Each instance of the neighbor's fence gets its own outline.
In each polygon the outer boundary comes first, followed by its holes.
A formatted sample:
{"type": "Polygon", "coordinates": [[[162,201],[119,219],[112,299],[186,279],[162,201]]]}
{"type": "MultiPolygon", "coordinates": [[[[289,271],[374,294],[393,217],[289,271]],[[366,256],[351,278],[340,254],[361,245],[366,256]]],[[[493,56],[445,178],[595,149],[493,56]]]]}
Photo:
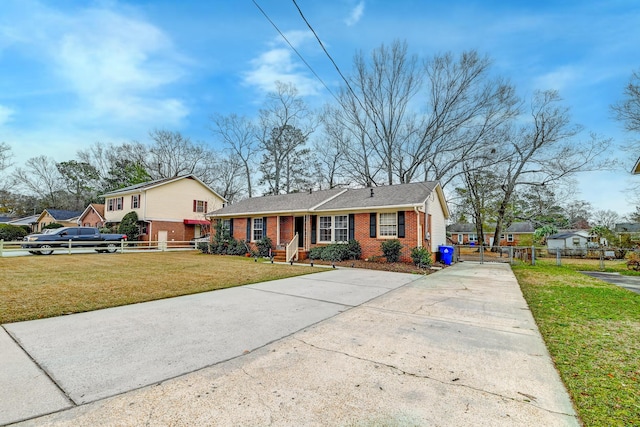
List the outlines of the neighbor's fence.
{"type": "Polygon", "coordinates": [[[562,265],[563,260],[572,259],[580,259],[601,260],[601,266],[604,266],[604,261],[613,260],[624,260],[632,256],[631,253],[635,253],[640,259],[640,252],[634,250],[629,248],[606,248],[576,247],[564,249],[529,246],[528,247],[518,246],[504,246],[493,248],[486,246],[456,245],[455,250],[454,261],[497,262],[512,263],[519,261],[535,265],[536,259],[554,259],[557,265],[562,265]]]}
{"type": "MultiPolygon", "coordinates": [[[[197,244],[192,241],[126,241],[126,240],[111,242],[113,245],[107,246],[104,241],[79,241],[55,242],[55,246],[38,248],[34,247],[27,248],[22,246],[28,243],[31,245],[39,244],[36,242],[14,241],[8,241],[0,240],[0,257],[24,255],[26,252],[30,251],[35,254],[45,253],[66,254],[93,253],[94,251],[123,253],[128,252],[169,251],[184,250],[193,250],[197,249],[197,244]]],[[[48,243],[42,242],[43,245],[48,243]]]]}

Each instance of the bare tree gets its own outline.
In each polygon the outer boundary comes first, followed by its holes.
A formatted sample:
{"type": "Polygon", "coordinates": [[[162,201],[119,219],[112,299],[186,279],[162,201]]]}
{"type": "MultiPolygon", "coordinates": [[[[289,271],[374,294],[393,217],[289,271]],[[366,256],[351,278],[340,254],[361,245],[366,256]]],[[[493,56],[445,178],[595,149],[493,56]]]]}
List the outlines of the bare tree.
{"type": "Polygon", "coordinates": [[[4,142],[0,142],[0,172],[2,172],[6,169],[11,166],[10,160],[12,156],[11,149],[9,145],[4,142]]]}
{"type": "Polygon", "coordinates": [[[226,166],[232,166],[236,161],[240,163],[238,166],[242,168],[246,182],[246,186],[248,197],[252,197],[253,193],[252,182],[252,178],[255,166],[254,159],[257,149],[257,141],[256,137],[257,131],[255,124],[247,117],[232,114],[228,116],[214,115],[211,119],[213,124],[210,128],[213,134],[220,138],[229,154],[228,159],[234,158],[234,163],[226,166]]]}
{"type": "Polygon", "coordinates": [[[508,156],[506,160],[497,165],[495,170],[500,171],[502,195],[497,207],[496,226],[494,237],[494,250],[499,241],[508,208],[517,189],[533,186],[542,186],[556,183],[573,176],[578,172],[602,168],[605,162],[603,154],[607,151],[611,141],[599,139],[592,135],[589,140],[579,142],[574,139],[580,131],[580,127],[571,124],[568,109],[560,105],[560,98],[555,90],[536,93],[531,104],[531,122],[518,129],[514,129],[502,145],[508,156]]]}
{"type": "Polygon", "coordinates": [[[640,70],[633,72],[629,82],[625,88],[624,93],[624,98],[612,106],[614,116],[618,121],[622,122],[627,130],[631,132],[640,132],[640,70]]]}
{"type": "MultiPolygon", "coordinates": [[[[491,60],[487,57],[482,57],[475,51],[462,52],[457,60],[450,54],[438,55],[425,62],[425,67],[428,78],[426,112],[416,129],[417,136],[409,150],[411,162],[404,168],[405,181],[411,181],[421,166],[424,170],[424,180],[439,180],[444,187],[459,174],[469,172],[462,167],[472,163],[483,164],[484,160],[476,163],[475,158],[487,156],[487,152],[500,153],[496,148],[502,142],[504,126],[519,114],[520,102],[516,96],[514,87],[501,79],[491,77],[490,70],[491,60]]],[[[494,161],[499,162],[501,157],[495,156],[494,161]]]]}
{"type": "Polygon", "coordinates": [[[590,228],[590,219],[592,215],[593,209],[592,205],[588,202],[583,200],[575,200],[571,199],[566,202],[564,206],[564,211],[568,221],[568,227],[574,229],[586,229],[590,228]]]}
{"type": "Polygon", "coordinates": [[[230,153],[225,154],[220,154],[215,168],[216,176],[213,186],[217,193],[230,202],[234,202],[242,197],[245,186],[243,182],[244,175],[242,163],[240,159],[230,153]]]}
{"type": "Polygon", "coordinates": [[[378,178],[382,165],[377,156],[374,146],[368,133],[369,121],[360,106],[357,99],[349,93],[346,89],[342,89],[339,96],[342,108],[327,106],[322,117],[325,135],[328,140],[337,147],[340,154],[339,162],[343,165],[344,176],[346,181],[369,187],[377,185],[378,178]]]}
{"type": "Polygon", "coordinates": [[[26,160],[24,168],[18,168],[14,171],[13,176],[18,187],[41,198],[49,208],[63,208],[64,183],[53,159],[45,156],[39,156],[26,160]]]}
{"type": "Polygon", "coordinates": [[[0,142],[0,191],[8,192],[11,185],[10,179],[6,178],[2,176],[3,172],[12,166],[11,159],[12,158],[11,147],[7,144],[3,142],[0,142]]]}
{"type": "Polygon", "coordinates": [[[594,225],[603,227],[611,231],[615,229],[616,223],[620,222],[620,215],[616,212],[612,210],[596,210],[592,215],[594,225]]]}
{"type": "Polygon", "coordinates": [[[287,171],[291,172],[294,165],[297,170],[309,169],[310,165],[302,166],[305,161],[303,154],[306,142],[310,134],[314,131],[316,126],[314,117],[309,110],[306,104],[299,96],[297,90],[293,85],[276,82],[276,92],[268,94],[266,104],[260,111],[260,123],[257,136],[262,154],[260,169],[262,176],[261,183],[269,185],[269,193],[274,194],[291,191],[292,187],[292,175],[286,176],[287,171]]]}
{"type": "Polygon", "coordinates": [[[489,71],[490,63],[488,58],[479,56],[475,51],[465,52],[457,59],[450,54],[438,55],[420,64],[417,56],[408,54],[406,43],[396,42],[389,48],[382,46],[373,52],[369,63],[361,53],[354,60],[354,74],[350,79],[350,84],[339,93],[341,115],[332,120],[350,129],[353,135],[344,157],[360,162],[356,170],[372,171],[365,174],[369,183],[376,180],[374,172],[378,167],[384,171],[384,180],[389,184],[411,182],[417,179],[440,180],[444,186],[462,172],[462,163],[471,161],[489,145],[498,143],[495,137],[496,131],[518,113],[518,100],[513,87],[500,79],[492,78],[489,71]]]}

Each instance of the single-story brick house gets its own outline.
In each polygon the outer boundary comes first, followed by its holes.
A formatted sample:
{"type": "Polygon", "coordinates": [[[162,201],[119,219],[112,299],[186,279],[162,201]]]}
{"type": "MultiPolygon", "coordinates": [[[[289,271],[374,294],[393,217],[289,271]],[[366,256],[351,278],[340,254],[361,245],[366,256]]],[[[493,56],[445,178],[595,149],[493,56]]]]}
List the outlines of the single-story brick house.
{"type": "MultiPolygon", "coordinates": [[[[516,222],[511,224],[508,228],[501,233],[500,246],[508,246],[531,245],[535,229],[532,223],[528,222],[516,222]]],[[[458,222],[447,226],[447,230],[450,236],[451,242],[454,244],[468,245],[473,244],[478,244],[478,238],[475,224],[458,222]]],[[[492,246],[495,228],[490,227],[484,231],[485,245],[492,246]]]]}
{"type": "Polygon", "coordinates": [[[357,189],[343,188],[250,198],[206,214],[213,221],[223,221],[233,238],[255,242],[267,235],[279,250],[298,241],[294,257],[304,259],[312,247],[355,240],[360,243],[363,258],[382,255],[381,244],[385,239],[399,239],[403,245],[402,261],[410,261],[409,255],[412,248],[425,246],[435,255],[440,245],[446,244],[446,223],[449,213],[441,186],[438,182],[418,182],[406,184],[357,189]]]}

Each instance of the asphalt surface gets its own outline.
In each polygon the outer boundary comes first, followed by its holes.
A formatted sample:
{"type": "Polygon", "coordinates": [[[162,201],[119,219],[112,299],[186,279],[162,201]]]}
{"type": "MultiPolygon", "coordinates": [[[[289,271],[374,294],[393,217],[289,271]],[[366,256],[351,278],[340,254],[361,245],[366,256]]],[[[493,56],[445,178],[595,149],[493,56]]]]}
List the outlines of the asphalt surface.
{"type": "Polygon", "coordinates": [[[49,319],[3,325],[0,335],[0,383],[4,392],[0,404],[0,424],[24,421],[18,425],[292,425],[394,425],[579,426],[570,400],[556,372],[515,279],[508,265],[462,263],[427,276],[353,269],[342,269],[207,293],[49,319]]]}
{"type": "Polygon", "coordinates": [[[619,273],[600,272],[586,271],[581,271],[581,273],[591,276],[609,283],[614,284],[629,290],[636,293],[640,293],[640,277],[636,276],[626,276],[619,273]]]}

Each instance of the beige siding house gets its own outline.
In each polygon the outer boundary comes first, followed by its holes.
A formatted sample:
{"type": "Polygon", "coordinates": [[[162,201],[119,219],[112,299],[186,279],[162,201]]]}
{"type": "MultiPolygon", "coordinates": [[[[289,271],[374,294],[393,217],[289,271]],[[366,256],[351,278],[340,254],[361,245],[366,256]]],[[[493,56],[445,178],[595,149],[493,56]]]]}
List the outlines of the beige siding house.
{"type": "Polygon", "coordinates": [[[119,224],[126,214],[132,211],[137,213],[141,234],[138,240],[168,242],[184,242],[208,233],[210,222],[204,217],[208,211],[222,208],[226,200],[193,175],[182,176],[152,181],[123,188],[103,195],[105,202],[104,217],[108,224],[119,224]]]}
{"type": "Polygon", "coordinates": [[[82,212],[80,211],[73,211],[53,209],[45,209],[38,218],[34,227],[34,232],[42,231],[45,226],[54,223],[60,224],[66,227],[78,227],[78,219],[82,212]]]}

